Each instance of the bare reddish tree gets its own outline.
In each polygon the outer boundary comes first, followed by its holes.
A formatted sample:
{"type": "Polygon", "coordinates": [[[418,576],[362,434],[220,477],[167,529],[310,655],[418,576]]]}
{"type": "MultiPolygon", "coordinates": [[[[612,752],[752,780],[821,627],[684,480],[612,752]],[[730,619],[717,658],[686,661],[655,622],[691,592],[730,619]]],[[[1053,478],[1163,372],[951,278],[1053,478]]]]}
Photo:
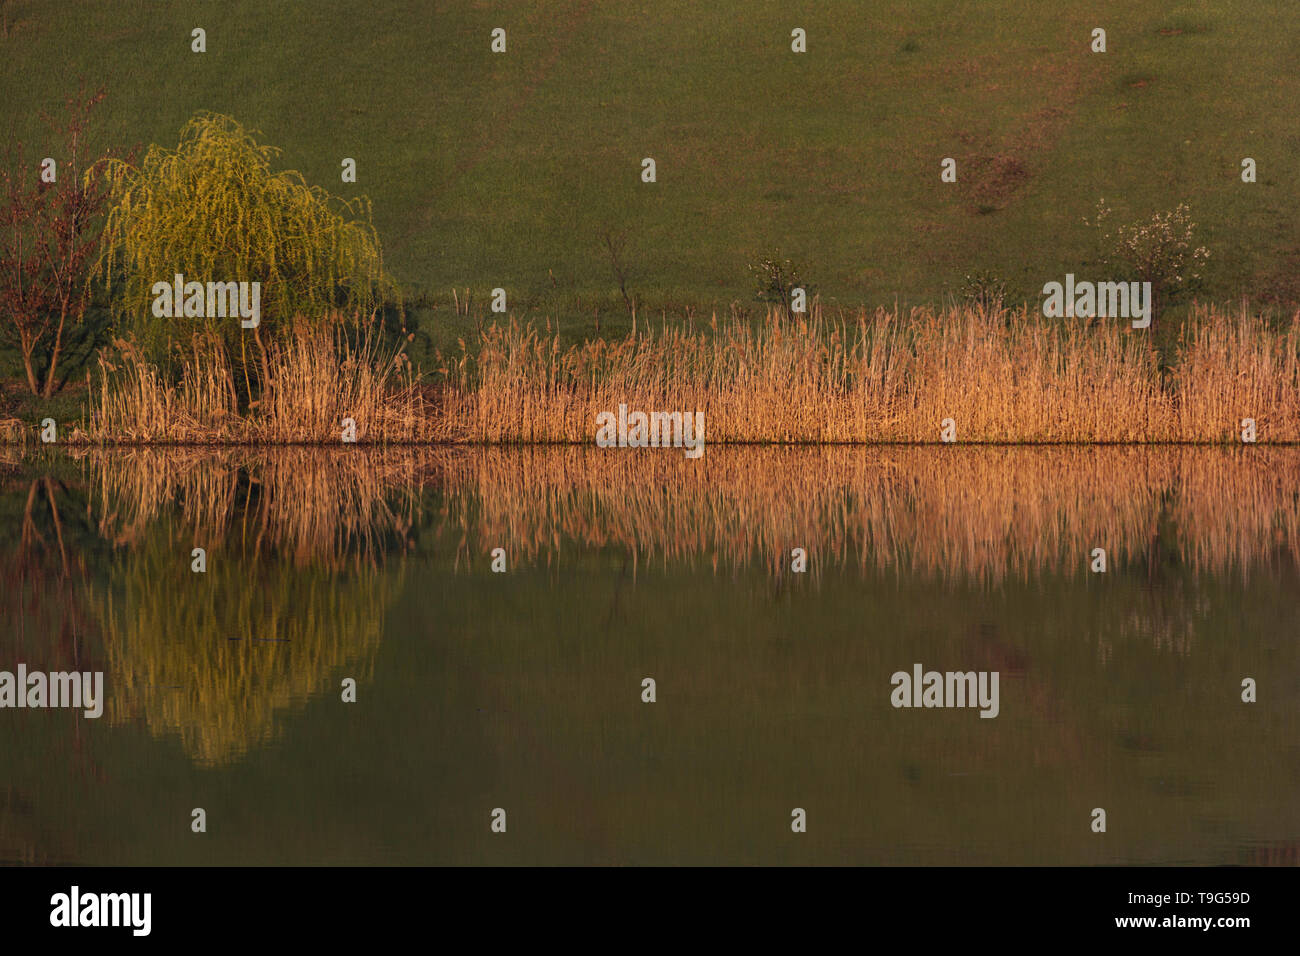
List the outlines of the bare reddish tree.
{"type": "Polygon", "coordinates": [[[0,171],[3,188],[0,216],[0,307],[4,313],[0,332],[19,348],[31,391],[48,399],[56,388],[58,366],[70,324],[83,322],[90,297],[89,274],[97,259],[108,188],[96,174],[106,156],[87,161],[85,140],[92,110],[106,96],[103,89],[87,96],[84,86],[67,100],[67,115],[60,123],[47,115],[43,116],[60,145],[56,182],[43,182],[38,167],[28,165],[20,143],[10,154],[7,168],[0,171]]]}
{"type": "Polygon", "coordinates": [[[40,391],[34,368],[34,356],[42,335],[42,323],[50,311],[50,290],[46,281],[37,224],[45,221],[48,196],[40,187],[38,177],[26,168],[22,143],[11,144],[5,168],[0,170],[3,189],[1,214],[3,233],[0,237],[0,308],[3,312],[0,334],[17,346],[22,356],[29,386],[34,395],[40,391]]]}

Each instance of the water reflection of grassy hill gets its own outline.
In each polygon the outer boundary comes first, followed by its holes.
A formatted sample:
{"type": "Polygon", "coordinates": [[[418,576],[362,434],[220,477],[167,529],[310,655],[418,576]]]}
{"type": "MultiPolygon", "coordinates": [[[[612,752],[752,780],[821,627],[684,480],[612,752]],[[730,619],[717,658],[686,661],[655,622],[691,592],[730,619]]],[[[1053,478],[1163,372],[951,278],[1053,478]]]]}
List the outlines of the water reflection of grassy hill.
{"type": "Polygon", "coordinates": [[[837,572],[810,586],[775,591],[756,571],[720,577],[645,570],[634,585],[615,568],[584,567],[557,573],[537,570],[506,584],[480,572],[425,599],[431,608],[406,606],[418,631],[437,617],[445,638],[437,652],[451,672],[429,689],[450,727],[427,725],[441,744],[462,732],[477,741],[464,766],[473,781],[446,803],[449,818],[474,812],[474,802],[518,808],[520,833],[507,845],[472,831],[455,850],[459,859],[669,862],[996,862],[1237,861],[1242,846],[1286,844],[1300,834],[1300,817],[1289,795],[1300,773],[1295,688],[1300,677],[1290,635],[1294,601],[1286,585],[1255,577],[1249,585],[1169,580],[1154,591],[1140,576],[1120,576],[1101,590],[1082,579],[1010,583],[997,591],[837,572]],[[941,669],[999,669],[1003,676],[1001,717],[989,722],[968,711],[894,711],[888,706],[889,674],[916,661],[941,669]],[[1250,707],[1239,702],[1239,677],[1250,674],[1271,688],[1272,699],[1250,707]],[[806,807],[817,823],[802,843],[788,833],[789,810],[806,807]],[[1087,813],[1097,805],[1111,813],[1110,834],[1097,839],[1087,830],[1087,813]],[[638,683],[646,675],[659,681],[659,703],[641,704],[638,683]]]}

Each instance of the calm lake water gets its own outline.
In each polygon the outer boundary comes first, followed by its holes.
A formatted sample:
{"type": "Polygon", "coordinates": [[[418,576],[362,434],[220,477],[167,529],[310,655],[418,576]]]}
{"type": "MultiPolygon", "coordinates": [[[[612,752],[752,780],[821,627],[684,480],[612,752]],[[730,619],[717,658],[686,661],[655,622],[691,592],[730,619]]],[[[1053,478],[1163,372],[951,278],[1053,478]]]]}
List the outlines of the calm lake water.
{"type": "Polygon", "coordinates": [[[672,450],[526,449],[122,450],[14,456],[0,463],[0,575],[4,576],[0,670],[103,671],[106,702],[99,720],[65,709],[0,709],[0,861],[102,864],[711,864],[908,864],[1297,863],[1300,844],[1300,448],[711,448],[695,462],[672,450]],[[923,669],[999,673],[999,715],[987,720],[974,708],[893,708],[891,675],[923,669]],[[191,832],[192,809],[206,810],[207,833],[191,832]],[[791,572],[794,548],[806,549],[807,572],[791,572]],[[1242,702],[1243,679],[1257,681],[1257,703],[1242,702]],[[506,833],[491,832],[493,809],[506,810],[506,833]],[[793,809],[806,811],[807,832],[791,832],[793,809]],[[1093,808],[1106,810],[1106,833],[1092,832],[1093,808]],[[206,549],[206,572],[193,572],[193,548],[206,549]],[[656,701],[643,703],[643,679],[654,678],[656,701]],[[342,701],[346,678],[356,680],[356,702],[342,701]],[[494,548],[504,549],[505,573],[492,571],[494,548]],[[1106,572],[1089,570],[1103,548],[1106,572]]]}

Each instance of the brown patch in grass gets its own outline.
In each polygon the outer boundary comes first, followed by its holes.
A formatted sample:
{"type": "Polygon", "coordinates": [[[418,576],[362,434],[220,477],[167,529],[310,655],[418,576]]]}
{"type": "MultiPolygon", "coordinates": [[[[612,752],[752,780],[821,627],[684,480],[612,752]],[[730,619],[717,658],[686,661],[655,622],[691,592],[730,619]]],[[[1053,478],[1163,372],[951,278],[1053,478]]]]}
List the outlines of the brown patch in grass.
{"type": "Polygon", "coordinates": [[[1077,68],[1059,58],[1034,65],[1033,72],[1040,75],[1043,86],[1052,90],[1055,101],[1028,114],[1019,122],[1014,133],[997,141],[988,136],[980,136],[967,132],[959,133],[958,137],[968,149],[958,166],[958,181],[967,183],[968,211],[978,216],[1005,209],[1031,179],[1034,157],[1054,144],[1068,119],[1071,105],[1078,98],[1081,78],[1077,68]]]}
{"type": "Polygon", "coordinates": [[[1262,306],[1292,311],[1300,308],[1300,247],[1292,247],[1282,252],[1281,261],[1267,274],[1257,276],[1255,287],[1268,290],[1258,297],[1262,306]]]}
{"type": "Polygon", "coordinates": [[[1030,172],[1018,156],[1008,153],[1001,153],[990,156],[976,156],[968,162],[968,174],[973,177],[975,183],[971,191],[976,210],[982,213],[1003,209],[1010,202],[1016,191],[1030,179],[1030,172]]]}

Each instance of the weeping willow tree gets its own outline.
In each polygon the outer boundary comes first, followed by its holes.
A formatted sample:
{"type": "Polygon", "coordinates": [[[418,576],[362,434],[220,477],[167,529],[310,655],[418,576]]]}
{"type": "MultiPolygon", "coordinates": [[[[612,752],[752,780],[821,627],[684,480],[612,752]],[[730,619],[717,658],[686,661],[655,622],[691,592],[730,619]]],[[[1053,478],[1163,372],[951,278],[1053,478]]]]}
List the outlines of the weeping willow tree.
{"type": "Polygon", "coordinates": [[[185,124],[176,150],[152,145],[139,166],[123,161],[110,162],[104,172],[111,196],[97,273],[109,288],[119,325],[134,330],[153,357],[163,360],[177,345],[184,347],[198,331],[217,332],[248,380],[250,342],[262,355],[263,335],[280,335],[293,315],[368,314],[397,296],[397,288],[385,271],[368,199],[345,201],[307,183],[297,171],[272,169],[280,150],[256,142],[255,135],[229,116],[202,112],[185,124]],[[155,282],[172,282],[177,273],[188,282],[261,282],[261,326],[247,330],[234,318],[156,318],[152,310],[155,282]]]}

